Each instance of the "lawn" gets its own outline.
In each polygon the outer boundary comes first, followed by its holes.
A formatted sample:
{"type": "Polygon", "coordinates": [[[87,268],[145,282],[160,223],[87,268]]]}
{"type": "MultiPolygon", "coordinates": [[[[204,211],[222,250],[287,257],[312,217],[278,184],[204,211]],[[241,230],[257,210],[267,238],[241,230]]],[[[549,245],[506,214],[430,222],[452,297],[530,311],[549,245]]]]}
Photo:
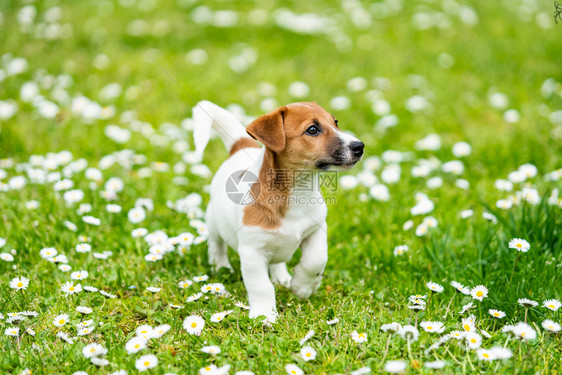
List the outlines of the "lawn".
{"type": "MultiPolygon", "coordinates": [[[[321,2],[156,0],[0,1],[0,373],[5,374],[157,374],[238,373],[272,374],[463,373],[560,373],[562,346],[560,334],[562,287],[562,63],[561,24],[555,22],[555,4],[541,0],[488,1],[406,0],[321,2]],[[334,114],[343,130],[354,134],[366,144],[364,159],[349,172],[339,173],[337,189],[327,189],[329,258],[321,288],[308,300],[299,300],[287,288],[275,287],[279,317],[273,326],[248,318],[246,294],[235,251],[229,252],[235,271],[212,273],[208,263],[204,214],[211,177],[228,154],[218,138],[209,143],[202,164],[194,160],[191,109],[203,98],[231,110],[247,125],[255,117],[292,101],[315,101],[334,114]]],[[[298,251],[290,266],[298,264],[298,251]]]]}

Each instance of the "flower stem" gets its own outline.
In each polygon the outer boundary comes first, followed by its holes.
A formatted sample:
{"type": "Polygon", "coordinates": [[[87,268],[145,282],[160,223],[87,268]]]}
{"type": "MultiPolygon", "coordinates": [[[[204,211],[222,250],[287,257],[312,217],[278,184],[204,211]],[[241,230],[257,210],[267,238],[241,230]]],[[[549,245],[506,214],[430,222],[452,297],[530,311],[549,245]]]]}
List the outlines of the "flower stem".
{"type": "Polygon", "coordinates": [[[472,370],[475,372],[476,372],[476,370],[470,359],[469,351],[467,349],[466,356],[467,358],[472,370]]]}
{"type": "Polygon", "coordinates": [[[449,346],[447,346],[446,349],[446,351],[452,358],[457,364],[461,364],[461,362],[457,360],[457,358],[453,355],[449,349],[449,346]]]}
{"type": "Polygon", "coordinates": [[[444,319],[446,319],[448,314],[448,312],[455,296],[456,296],[456,291],[454,295],[453,293],[453,297],[451,298],[446,310],[446,315],[445,313],[444,319]]]}
{"type": "Polygon", "coordinates": [[[527,318],[528,308],[525,308],[525,311],[524,322],[527,323],[527,318]]]}
{"type": "Polygon", "coordinates": [[[513,268],[511,276],[510,275],[509,285],[511,285],[511,283],[515,270],[517,262],[519,255],[518,251],[515,259],[513,268]]]}
{"type": "Polygon", "coordinates": [[[415,362],[414,361],[411,351],[411,344],[410,339],[407,340],[408,352],[411,363],[415,362]]]}
{"type": "Polygon", "coordinates": [[[385,351],[383,357],[381,361],[381,363],[385,363],[384,362],[388,353],[389,346],[390,344],[391,336],[389,333],[388,339],[386,345],[385,351]]]}

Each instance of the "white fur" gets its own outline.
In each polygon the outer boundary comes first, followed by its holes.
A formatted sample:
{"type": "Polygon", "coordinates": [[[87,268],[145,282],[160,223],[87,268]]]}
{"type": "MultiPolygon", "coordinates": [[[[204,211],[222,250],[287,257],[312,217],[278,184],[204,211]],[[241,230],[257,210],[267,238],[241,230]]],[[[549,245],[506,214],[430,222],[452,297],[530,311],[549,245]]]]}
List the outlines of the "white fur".
{"type": "MultiPolygon", "coordinates": [[[[211,197],[206,213],[206,220],[209,231],[209,262],[216,268],[225,267],[232,269],[226,253],[228,246],[237,251],[240,256],[242,277],[247,290],[250,307],[250,317],[254,318],[264,315],[269,322],[275,322],[277,316],[274,287],[272,281],[291,288],[299,298],[308,298],[319,287],[327,258],[327,245],[326,222],[327,209],[319,190],[294,193],[289,197],[289,208],[279,229],[267,230],[257,226],[247,226],[243,224],[244,206],[234,203],[228,196],[226,190],[227,179],[235,172],[248,170],[258,177],[263,160],[265,148],[245,148],[234,154],[223,163],[213,178],[211,185],[211,197]],[[302,252],[300,262],[295,268],[293,277],[289,274],[285,262],[289,261],[300,245],[302,252]]],[[[210,132],[211,123],[228,149],[239,137],[247,137],[244,127],[226,111],[209,102],[204,102],[203,108],[211,114],[220,114],[219,121],[206,120],[201,112],[194,108],[195,134],[200,134],[202,139],[210,132]]],[[[251,185],[240,186],[241,192],[249,190],[251,185]]]]}

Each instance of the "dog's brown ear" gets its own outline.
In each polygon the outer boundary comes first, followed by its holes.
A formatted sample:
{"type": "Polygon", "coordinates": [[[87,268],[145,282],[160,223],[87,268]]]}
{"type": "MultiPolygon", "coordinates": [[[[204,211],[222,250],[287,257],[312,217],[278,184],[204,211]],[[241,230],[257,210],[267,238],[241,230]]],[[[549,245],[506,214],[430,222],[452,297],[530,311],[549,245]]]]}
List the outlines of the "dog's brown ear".
{"type": "Polygon", "coordinates": [[[275,152],[280,152],[284,150],[286,143],[284,125],[284,117],[286,110],[285,106],[274,111],[259,117],[247,126],[246,130],[249,135],[263,144],[268,148],[275,152]]]}

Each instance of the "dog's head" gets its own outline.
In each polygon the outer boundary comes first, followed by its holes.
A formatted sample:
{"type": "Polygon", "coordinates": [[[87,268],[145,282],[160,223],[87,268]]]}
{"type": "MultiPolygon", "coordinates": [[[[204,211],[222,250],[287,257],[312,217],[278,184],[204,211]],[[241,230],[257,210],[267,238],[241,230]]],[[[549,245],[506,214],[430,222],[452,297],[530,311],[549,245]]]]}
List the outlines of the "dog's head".
{"type": "Polygon", "coordinates": [[[295,169],[310,169],[327,170],[332,168],[342,170],[349,169],[359,161],[363,154],[364,144],[356,138],[341,131],[335,118],[316,103],[312,102],[292,103],[258,118],[246,128],[249,135],[258,140],[277,155],[281,167],[295,169]]]}

